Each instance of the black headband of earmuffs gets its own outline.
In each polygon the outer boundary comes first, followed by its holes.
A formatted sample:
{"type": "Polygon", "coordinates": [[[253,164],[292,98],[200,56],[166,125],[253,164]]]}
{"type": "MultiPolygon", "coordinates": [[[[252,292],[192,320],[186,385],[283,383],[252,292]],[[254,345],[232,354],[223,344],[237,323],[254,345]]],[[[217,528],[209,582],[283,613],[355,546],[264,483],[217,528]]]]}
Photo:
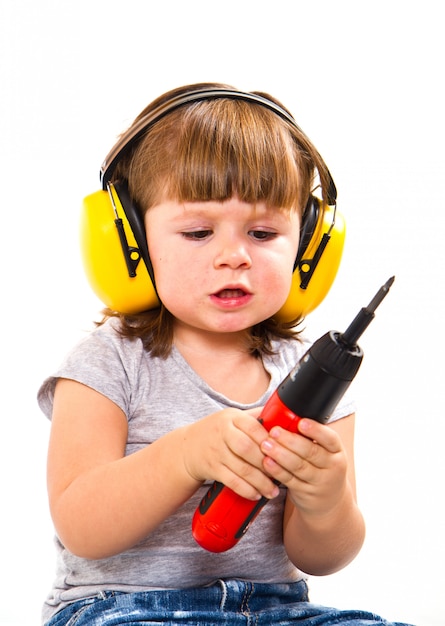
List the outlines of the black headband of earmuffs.
{"type": "MultiPolygon", "coordinates": [[[[304,136],[303,132],[294,119],[286,110],[274,102],[258,94],[221,88],[214,88],[210,89],[199,89],[176,96],[163,103],[136,122],[116,143],[105,159],[101,167],[100,174],[103,189],[105,190],[117,164],[122,158],[126,152],[130,150],[152,125],[171,112],[182,106],[195,101],[207,100],[223,98],[236,99],[258,104],[272,111],[297,129],[304,136]]],[[[329,178],[329,185],[326,191],[326,201],[328,205],[335,205],[337,197],[336,187],[327,167],[326,168],[329,178]]]]}

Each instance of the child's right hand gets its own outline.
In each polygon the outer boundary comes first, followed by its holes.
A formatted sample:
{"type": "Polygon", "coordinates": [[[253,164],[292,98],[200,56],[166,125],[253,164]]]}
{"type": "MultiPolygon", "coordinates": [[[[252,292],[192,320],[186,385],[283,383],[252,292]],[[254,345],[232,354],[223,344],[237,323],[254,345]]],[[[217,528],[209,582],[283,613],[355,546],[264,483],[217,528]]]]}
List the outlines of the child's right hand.
{"type": "Polygon", "coordinates": [[[212,414],[189,426],[184,426],[169,432],[152,443],[129,455],[125,454],[128,431],[128,421],[122,410],[102,394],[75,381],[61,379],[56,387],[48,457],[48,487],[51,512],[59,538],[73,554],[90,559],[102,559],[125,551],[144,539],[196,492],[203,480],[217,480],[226,483],[244,497],[255,499],[259,494],[269,497],[273,494],[274,485],[261,467],[264,456],[260,449],[261,442],[267,439],[268,433],[257,420],[261,410],[245,411],[229,409],[212,414]]]}
{"type": "Polygon", "coordinates": [[[250,499],[258,499],[262,496],[272,498],[278,495],[278,489],[272,480],[265,472],[262,464],[265,456],[260,447],[263,441],[267,439],[268,433],[258,420],[262,408],[245,411],[233,408],[228,408],[209,415],[184,428],[183,449],[183,457],[186,470],[193,479],[198,481],[215,480],[224,484],[241,496],[250,499]]]}

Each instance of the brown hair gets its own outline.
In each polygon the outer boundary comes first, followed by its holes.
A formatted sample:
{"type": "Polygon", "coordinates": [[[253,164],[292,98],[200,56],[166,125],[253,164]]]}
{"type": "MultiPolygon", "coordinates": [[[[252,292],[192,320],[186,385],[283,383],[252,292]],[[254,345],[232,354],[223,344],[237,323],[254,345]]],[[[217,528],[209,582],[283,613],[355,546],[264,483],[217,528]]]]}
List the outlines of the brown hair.
{"type": "MultiPolygon", "coordinates": [[[[143,217],[148,209],[166,198],[178,201],[225,201],[236,195],[242,201],[250,203],[261,202],[281,210],[296,210],[303,213],[317,174],[321,184],[323,199],[326,199],[329,182],[329,174],[318,152],[301,130],[263,105],[241,99],[219,97],[194,101],[176,108],[150,126],[144,136],[125,154],[116,167],[112,179],[126,182],[132,199],[143,217]]],[[[166,357],[170,351],[173,338],[173,318],[161,303],[160,308],[131,316],[124,316],[109,310],[105,310],[105,318],[112,316],[120,317],[122,334],[127,337],[140,337],[152,355],[166,357]]],[[[246,347],[252,353],[258,355],[271,352],[271,339],[297,336],[294,328],[299,320],[286,324],[280,323],[271,318],[246,331],[246,347]]],[[[223,88],[234,90],[231,86],[214,83],[202,83],[175,89],[156,99],[135,119],[134,124],[171,98],[197,89],[208,88],[223,88]]],[[[266,93],[254,92],[282,106],[266,93]]]]}

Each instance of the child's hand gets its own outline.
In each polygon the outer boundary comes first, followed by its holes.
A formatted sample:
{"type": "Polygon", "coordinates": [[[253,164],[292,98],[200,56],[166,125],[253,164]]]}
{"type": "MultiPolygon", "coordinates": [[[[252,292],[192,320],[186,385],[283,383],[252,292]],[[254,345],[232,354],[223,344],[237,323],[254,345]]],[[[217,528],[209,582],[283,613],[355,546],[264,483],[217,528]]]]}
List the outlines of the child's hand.
{"type": "Polygon", "coordinates": [[[267,473],[287,487],[289,496],[295,506],[301,511],[307,514],[324,515],[333,510],[341,498],[347,484],[347,457],[340,437],[334,430],[313,420],[304,419],[299,422],[299,433],[295,434],[278,427],[272,428],[267,439],[260,446],[265,456],[263,466],[267,473]]]}
{"type": "Polygon", "coordinates": [[[267,475],[263,466],[264,456],[260,446],[267,437],[267,431],[257,419],[261,412],[261,408],[245,411],[231,408],[209,415],[184,429],[183,452],[184,464],[189,474],[197,481],[214,480],[221,482],[243,497],[250,499],[258,499],[262,496],[272,498],[278,495],[278,489],[272,480],[267,475]]]}

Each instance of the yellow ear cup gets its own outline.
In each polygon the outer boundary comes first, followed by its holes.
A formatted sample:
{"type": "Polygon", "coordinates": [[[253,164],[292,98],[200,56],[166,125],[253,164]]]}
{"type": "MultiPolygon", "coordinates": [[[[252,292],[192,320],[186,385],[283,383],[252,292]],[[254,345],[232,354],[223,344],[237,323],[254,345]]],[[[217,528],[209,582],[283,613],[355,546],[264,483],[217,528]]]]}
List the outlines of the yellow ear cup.
{"type": "Polygon", "coordinates": [[[330,233],[330,238],[311,278],[308,285],[305,289],[301,288],[302,279],[299,266],[295,269],[292,279],[291,289],[287,300],[276,316],[281,322],[287,322],[306,315],[317,307],[326,296],[333,283],[339,267],[343,251],[345,235],[345,222],[343,216],[333,207],[324,205],[321,217],[318,220],[315,231],[305,252],[301,264],[304,272],[304,259],[311,260],[315,255],[322,240],[323,234],[330,233]],[[333,224],[335,212],[335,223],[333,224]]]}
{"type": "MultiPolygon", "coordinates": [[[[158,307],[159,303],[153,283],[142,258],[137,266],[136,276],[130,278],[115,221],[117,217],[107,191],[97,191],[84,199],[82,208],[80,234],[82,259],[87,278],[93,290],[98,297],[108,308],[121,313],[131,315],[150,309],[158,307]]],[[[139,248],[117,195],[113,194],[118,216],[122,221],[125,234],[130,247],[139,248]]]]}

